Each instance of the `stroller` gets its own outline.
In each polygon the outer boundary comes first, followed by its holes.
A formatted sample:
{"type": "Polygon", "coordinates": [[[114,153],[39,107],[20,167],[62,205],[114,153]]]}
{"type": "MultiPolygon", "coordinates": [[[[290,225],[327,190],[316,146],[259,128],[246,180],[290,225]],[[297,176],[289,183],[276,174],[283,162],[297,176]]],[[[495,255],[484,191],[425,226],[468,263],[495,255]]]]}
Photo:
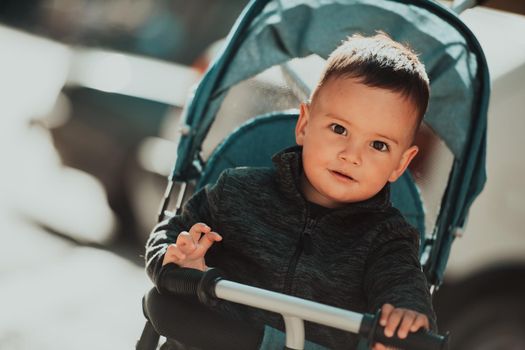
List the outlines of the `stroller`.
{"type": "MultiPolygon", "coordinates": [[[[320,72],[323,60],[343,39],[355,33],[370,35],[379,30],[386,32],[396,41],[407,43],[418,53],[427,70],[431,84],[431,100],[422,126],[416,138],[420,153],[405,174],[393,184],[391,191],[392,203],[420,233],[420,260],[433,292],[442,282],[452,243],[465,224],[469,208],[485,183],[485,155],[489,78],[485,57],[475,37],[450,9],[430,0],[253,0],[246,8],[234,26],[222,51],[210,67],[191,98],[183,115],[176,162],[159,212],[159,221],[175,213],[168,211],[171,194],[178,189],[175,214],[191,192],[216,181],[223,169],[241,166],[271,166],[271,155],[294,144],[294,129],[298,114],[297,106],[309,96],[312,89],[316,69],[320,72]],[[227,137],[214,130],[231,130],[227,137]]],[[[368,346],[378,340],[406,349],[442,349],[447,347],[448,338],[425,332],[417,332],[402,340],[394,338],[382,339],[382,328],[377,325],[378,315],[359,314],[223,280],[213,270],[192,275],[185,281],[173,284],[172,293],[195,294],[204,302],[216,297],[284,314],[287,349],[302,349],[304,345],[303,319],[359,334],[368,339],[368,346]]],[[[136,349],[155,349],[160,336],[148,320],[136,349]]],[[[149,320],[146,306],[143,311],[149,320]]]]}

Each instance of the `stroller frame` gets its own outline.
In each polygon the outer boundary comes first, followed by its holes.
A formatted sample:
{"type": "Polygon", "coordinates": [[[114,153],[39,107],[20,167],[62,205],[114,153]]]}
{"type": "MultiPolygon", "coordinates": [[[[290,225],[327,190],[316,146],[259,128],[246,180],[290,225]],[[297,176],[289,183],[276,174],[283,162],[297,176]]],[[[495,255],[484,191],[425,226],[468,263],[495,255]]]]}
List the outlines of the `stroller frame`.
{"type": "MultiPolygon", "coordinates": [[[[475,75],[476,86],[472,87],[476,100],[469,112],[469,126],[462,145],[447,144],[453,149],[455,158],[448,181],[448,185],[442,200],[444,204],[439,213],[436,226],[432,232],[432,236],[425,239],[423,249],[423,266],[433,290],[441,284],[446,263],[455,234],[464,224],[470,206],[475,197],[481,192],[485,181],[484,162],[489,84],[487,65],[481,47],[472,33],[456,16],[453,12],[430,0],[391,0],[394,2],[421,8],[441,18],[464,37],[464,44],[472,52],[476,62],[475,75]],[[465,187],[462,181],[467,181],[470,185],[465,187]]],[[[185,111],[177,160],[162,202],[159,213],[159,221],[174,215],[180,211],[190,182],[202,175],[205,164],[199,155],[200,144],[211,126],[215,111],[206,107],[207,101],[218,97],[216,91],[224,78],[226,65],[235,58],[244,38],[254,19],[266,6],[272,0],[255,0],[250,3],[238,20],[228,38],[228,43],[219,57],[210,67],[196,91],[188,107],[185,111]],[[170,199],[175,187],[180,187],[174,213],[168,210],[170,199]]],[[[302,320],[325,323],[339,328],[339,319],[344,324],[342,329],[361,334],[365,328],[369,334],[371,326],[367,325],[375,316],[357,314],[350,311],[338,310],[334,313],[312,302],[298,301],[294,297],[256,289],[229,281],[217,281],[209,291],[201,294],[263,308],[284,314],[287,333],[286,347],[293,349],[301,349],[304,344],[304,331],[302,320]],[[303,309],[305,307],[312,307],[320,312],[314,316],[303,309]],[[276,300],[286,300],[288,307],[276,300]],[[278,310],[273,305],[279,305],[278,310]]],[[[137,345],[137,349],[147,349],[141,345],[158,336],[148,321],[141,339],[137,345]]],[[[445,337],[429,335],[439,340],[435,342],[436,349],[445,348],[447,341],[445,337]]],[[[456,4],[456,9],[466,9],[466,2],[456,4]]],[[[430,345],[426,344],[423,348],[430,349],[430,345]]]]}

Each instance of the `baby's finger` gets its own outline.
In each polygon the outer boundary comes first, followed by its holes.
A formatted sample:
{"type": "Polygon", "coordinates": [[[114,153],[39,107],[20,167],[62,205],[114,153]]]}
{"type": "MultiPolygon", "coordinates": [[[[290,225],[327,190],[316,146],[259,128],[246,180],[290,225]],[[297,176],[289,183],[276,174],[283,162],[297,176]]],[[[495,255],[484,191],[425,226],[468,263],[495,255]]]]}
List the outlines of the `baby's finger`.
{"type": "Polygon", "coordinates": [[[418,312],[417,316],[410,329],[411,332],[415,332],[421,328],[422,327],[428,330],[430,328],[429,321],[426,315],[420,314],[418,312]]]}
{"type": "Polygon", "coordinates": [[[212,231],[202,236],[201,241],[200,239],[199,243],[205,243],[206,241],[217,242],[222,240],[222,236],[216,232],[212,231]]]}
{"type": "Polygon", "coordinates": [[[372,350],[387,350],[387,346],[386,348],[383,344],[379,343],[375,343],[373,347],[372,346],[372,350]]]}
{"type": "Polygon", "coordinates": [[[196,223],[190,228],[189,232],[194,242],[197,243],[201,237],[202,234],[210,233],[211,229],[208,225],[207,225],[203,223],[196,223]]]}
{"type": "Polygon", "coordinates": [[[196,249],[196,247],[195,243],[188,232],[184,231],[178,235],[176,242],[177,247],[184,253],[188,255],[196,249]]]}
{"type": "Polygon", "coordinates": [[[388,318],[384,333],[386,337],[392,337],[394,334],[397,328],[400,323],[404,313],[404,309],[395,308],[390,314],[388,318]]]}
{"type": "Polygon", "coordinates": [[[217,233],[212,231],[202,236],[202,237],[199,242],[199,245],[197,249],[198,253],[204,255],[214,242],[220,241],[222,240],[222,236],[221,236],[217,233]]]}
{"type": "Polygon", "coordinates": [[[406,338],[411,328],[415,321],[417,316],[415,312],[408,310],[404,313],[404,314],[400,325],[397,333],[398,337],[402,339],[406,338]]]}
{"type": "Polygon", "coordinates": [[[388,320],[391,313],[394,309],[394,306],[390,304],[384,304],[381,309],[380,325],[384,327],[385,326],[386,326],[388,320]]]}

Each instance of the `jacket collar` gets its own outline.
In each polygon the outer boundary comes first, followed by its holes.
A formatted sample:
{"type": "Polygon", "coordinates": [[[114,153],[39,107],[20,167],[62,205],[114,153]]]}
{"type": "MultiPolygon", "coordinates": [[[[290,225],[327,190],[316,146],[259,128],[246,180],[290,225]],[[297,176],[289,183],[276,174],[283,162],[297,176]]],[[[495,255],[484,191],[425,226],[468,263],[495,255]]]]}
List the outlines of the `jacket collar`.
{"type": "MultiPolygon", "coordinates": [[[[302,146],[294,146],[285,149],[275,154],[272,158],[273,163],[277,171],[277,180],[280,188],[287,198],[297,201],[298,200],[306,207],[306,200],[302,194],[300,187],[300,178],[302,171],[302,146]]],[[[359,202],[350,203],[333,211],[349,211],[354,212],[355,210],[362,211],[373,211],[386,209],[391,206],[390,199],[390,184],[388,183],[374,196],[366,200],[359,202]]]]}

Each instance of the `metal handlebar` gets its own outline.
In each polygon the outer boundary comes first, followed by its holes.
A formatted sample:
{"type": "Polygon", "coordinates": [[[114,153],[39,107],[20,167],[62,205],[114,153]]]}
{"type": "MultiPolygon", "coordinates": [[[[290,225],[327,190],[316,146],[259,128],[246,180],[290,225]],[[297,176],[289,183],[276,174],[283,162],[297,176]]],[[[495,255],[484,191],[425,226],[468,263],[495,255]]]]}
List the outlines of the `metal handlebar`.
{"type": "Polygon", "coordinates": [[[402,340],[396,336],[386,337],[384,333],[384,327],[378,326],[380,311],[375,314],[362,314],[287,295],[245,285],[223,279],[217,269],[210,269],[204,272],[194,269],[180,268],[174,265],[170,269],[168,264],[162,279],[162,288],[170,293],[178,295],[195,296],[204,304],[214,303],[219,299],[226,300],[278,313],[284,317],[286,330],[286,348],[299,350],[304,348],[304,329],[303,320],[309,321],[358,334],[368,339],[370,344],[377,342],[407,350],[448,350],[448,336],[443,336],[423,330],[410,334],[402,340]]]}

